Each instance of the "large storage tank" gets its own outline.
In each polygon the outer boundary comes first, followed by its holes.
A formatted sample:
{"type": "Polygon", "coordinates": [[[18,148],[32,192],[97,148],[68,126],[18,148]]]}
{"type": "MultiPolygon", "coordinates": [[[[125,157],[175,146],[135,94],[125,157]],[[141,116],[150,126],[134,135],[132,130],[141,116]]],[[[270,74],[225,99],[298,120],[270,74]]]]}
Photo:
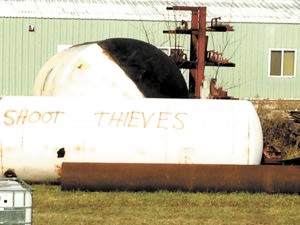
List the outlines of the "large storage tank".
{"type": "Polygon", "coordinates": [[[159,49],[151,44],[139,40],[122,38],[113,38],[96,42],[77,45],[56,54],[44,64],[37,76],[34,88],[34,95],[41,96],[96,96],[99,98],[125,98],[127,99],[148,97],[149,98],[188,98],[188,92],[186,83],[182,75],[175,62],[159,49]]]}
{"type": "Polygon", "coordinates": [[[262,131],[259,119],[253,106],[249,101],[239,100],[210,100],[188,99],[153,99],[147,98],[132,100],[106,100],[88,97],[3,97],[0,102],[0,126],[1,172],[12,171],[24,180],[41,181],[57,181],[60,176],[62,162],[94,162],[135,163],[197,164],[230,164],[255,165],[260,164],[263,144],[262,131]]]}

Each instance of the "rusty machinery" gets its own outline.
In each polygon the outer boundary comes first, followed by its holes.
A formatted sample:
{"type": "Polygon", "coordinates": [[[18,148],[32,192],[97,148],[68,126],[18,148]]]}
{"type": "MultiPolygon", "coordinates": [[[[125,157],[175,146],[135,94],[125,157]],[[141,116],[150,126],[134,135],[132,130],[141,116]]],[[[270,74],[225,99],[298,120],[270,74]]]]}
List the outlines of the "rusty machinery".
{"type": "MultiPolygon", "coordinates": [[[[182,26],[177,28],[174,30],[163,31],[163,33],[172,34],[185,34],[190,35],[190,57],[188,61],[183,57],[182,50],[179,49],[178,54],[171,55],[175,60],[178,67],[182,69],[189,69],[190,75],[189,83],[190,93],[196,98],[201,98],[201,88],[203,84],[205,77],[204,73],[205,69],[205,66],[230,67],[234,67],[236,65],[227,59],[223,58],[223,54],[213,50],[208,51],[207,48],[208,36],[207,38],[206,32],[224,32],[233,31],[233,27],[228,24],[223,23],[219,23],[220,17],[212,19],[210,24],[207,28],[206,13],[206,7],[172,6],[174,7],[167,7],[167,10],[176,10],[191,11],[191,26],[189,29],[186,21],[182,21],[182,26]]],[[[210,84],[210,98],[230,98],[225,91],[221,87],[216,89],[216,79],[211,79],[210,84]]]]}

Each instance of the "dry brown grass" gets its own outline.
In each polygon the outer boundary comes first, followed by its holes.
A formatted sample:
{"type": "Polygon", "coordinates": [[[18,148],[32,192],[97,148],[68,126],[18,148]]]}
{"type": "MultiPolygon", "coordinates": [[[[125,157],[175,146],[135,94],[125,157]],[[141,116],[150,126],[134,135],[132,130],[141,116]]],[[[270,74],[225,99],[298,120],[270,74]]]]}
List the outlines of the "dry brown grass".
{"type": "Polygon", "coordinates": [[[293,101],[279,100],[275,101],[267,100],[253,101],[256,108],[261,121],[263,131],[264,139],[264,144],[268,143],[286,153],[285,158],[291,158],[300,157],[300,135],[300,125],[291,120],[288,112],[299,109],[300,111],[300,101],[293,101]]]}

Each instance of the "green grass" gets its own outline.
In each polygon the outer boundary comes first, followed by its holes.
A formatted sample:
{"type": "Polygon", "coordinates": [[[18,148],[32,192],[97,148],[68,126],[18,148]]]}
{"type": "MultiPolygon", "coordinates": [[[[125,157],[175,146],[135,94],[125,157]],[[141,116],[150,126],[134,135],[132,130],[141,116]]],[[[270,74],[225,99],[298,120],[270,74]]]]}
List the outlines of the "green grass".
{"type": "Polygon", "coordinates": [[[33,225],[40,225],[49,224],[54,225],[69,225],[120,224],[124,225],[145,224],[149,224],[153,225],[158,224],[209,224],[213,225],[224,224],[232,225],[237,224],[288,224],[286,225],[300,224],[300,195],[295,194],[235,193],[193,193],[161,191],[157,192],[87,192],[76,191],[66,192],[60,190],[60,186],[40,185],[33,185],[33,225]]]}

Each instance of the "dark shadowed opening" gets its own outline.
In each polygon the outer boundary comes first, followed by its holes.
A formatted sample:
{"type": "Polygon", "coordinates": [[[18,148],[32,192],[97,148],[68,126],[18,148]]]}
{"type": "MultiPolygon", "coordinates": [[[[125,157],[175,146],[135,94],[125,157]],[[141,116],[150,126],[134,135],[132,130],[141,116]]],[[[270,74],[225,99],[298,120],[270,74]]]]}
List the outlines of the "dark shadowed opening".
{"type": "Polygon", "coordinates": [[[63,158],[65,155],[65,149],[64,148],[60,148],[57,152],[57,158],[63,158]]]}

